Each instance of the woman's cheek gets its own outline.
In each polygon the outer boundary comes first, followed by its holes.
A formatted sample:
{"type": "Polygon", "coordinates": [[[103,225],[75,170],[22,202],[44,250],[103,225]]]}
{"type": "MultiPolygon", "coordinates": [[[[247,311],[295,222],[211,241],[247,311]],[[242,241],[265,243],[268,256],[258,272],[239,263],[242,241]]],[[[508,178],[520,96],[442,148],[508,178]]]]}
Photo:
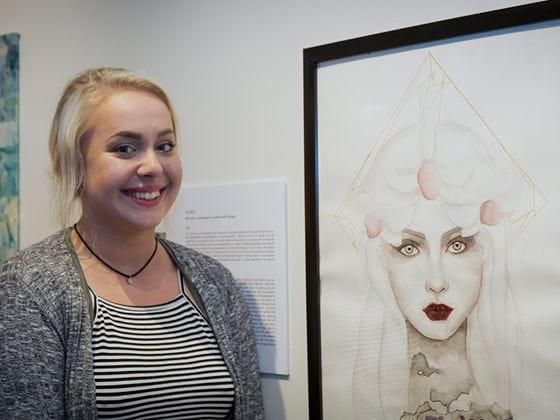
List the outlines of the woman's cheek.
{"type": "Polygon", "coordinates": [[[449,294],[455,297],[461,305],[470,310],[476,303],[481,288],[482,270],[482,260],[480,252],[474,252],[467,255],[463,255],[455,256],[451,255],[445,257],[443,262],[445,275],[447,277],[449,285],[449,294]]]}
{"type": "Polygon", "coordinates": [[[426,281],[429,274],[429,267],[422,255],[408,258],[404,261],[396,261],[389,272],[391,283],[397,302],[402,309],[405,306],[409,308],[415,306],[415,302],[422,302],[426,294],[424,294],[426,281]]]}

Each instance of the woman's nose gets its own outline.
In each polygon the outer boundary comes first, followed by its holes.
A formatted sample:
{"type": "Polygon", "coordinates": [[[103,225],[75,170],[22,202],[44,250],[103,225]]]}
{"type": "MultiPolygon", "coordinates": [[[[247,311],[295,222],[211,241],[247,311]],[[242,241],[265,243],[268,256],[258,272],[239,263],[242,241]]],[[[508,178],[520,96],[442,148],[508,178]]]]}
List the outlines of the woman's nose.
{"type": "Polygon", "coordinates": [[[430,267],[430,271],[427,278],[425,288],[427,292],[435,295],[439,295],[443,293],[447,290],[449,286],[442,269],[439,261],[432,261],[430,267]]]}
{"type": "Polygon", "coordinates": [[[139,164],[137,172],[139,176],[149,176],[155,178],[163,173],[163,167],[156,152],[152,150],[148,150],[141,156],[141,160],[139,164]]]}

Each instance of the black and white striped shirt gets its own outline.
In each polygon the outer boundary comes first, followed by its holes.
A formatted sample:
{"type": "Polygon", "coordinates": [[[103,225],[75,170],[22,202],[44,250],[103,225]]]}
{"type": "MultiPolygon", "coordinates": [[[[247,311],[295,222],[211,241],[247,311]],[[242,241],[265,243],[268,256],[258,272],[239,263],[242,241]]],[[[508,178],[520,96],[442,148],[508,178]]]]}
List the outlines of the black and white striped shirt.
{"type": "Polygon", "coordinates": [[[170,302],[158,305],[134,307],[110,302],[92,293],[96,309],[92,340],[97,409],[99,418],[123,419],[224,419],[232,407],[234,396],[233,383],[212,331],[205,319],[184,293],[181,281],[181,294],[170,302]]]}

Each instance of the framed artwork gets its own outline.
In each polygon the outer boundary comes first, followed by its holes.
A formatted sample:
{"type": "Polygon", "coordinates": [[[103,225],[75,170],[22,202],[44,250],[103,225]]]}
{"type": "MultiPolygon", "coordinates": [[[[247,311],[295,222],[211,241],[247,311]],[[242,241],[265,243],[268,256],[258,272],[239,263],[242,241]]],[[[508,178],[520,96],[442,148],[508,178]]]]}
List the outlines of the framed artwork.
{"type": "Polygon", "coordinates": [[[0,264],[19,249],[19,34],[11,33],[0,36],[0,264]]]}
{"type": "Polygon", "coordinates": [[[560,358],[556,349],[560,343],[560,262],[558,245],[560,198],[560,1],[546,1],[421,25],[304,49],[304,72],[307,300],[310,419],[479,419],[556,418],[560,371],[560,358]]]}

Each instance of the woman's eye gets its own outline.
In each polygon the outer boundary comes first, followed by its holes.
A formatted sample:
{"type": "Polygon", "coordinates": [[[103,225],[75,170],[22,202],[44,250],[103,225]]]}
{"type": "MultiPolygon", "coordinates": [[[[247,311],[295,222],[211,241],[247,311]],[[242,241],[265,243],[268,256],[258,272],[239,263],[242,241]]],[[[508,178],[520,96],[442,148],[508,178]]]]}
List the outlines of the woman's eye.
{"type": "Polygon", "coordinates": [[[454,241],[448,246],[447,251],[454,254],[459,254],[465,251],[466,247],[466,244],[461,241],[458,240],[454,241]]]}
{"type": "Polygon", "coordinates": [[[419,253],[419,251],[417,247],[411,244],[405,244],[400,247],[399,250],[400,253],[408,257],[413,256],[419,253]]]}
{"type": "Polygon", "coordinates": [[[158,150],[166,153],[172,151],[174,148],[175,146],[176,145],[170,142],[166,142],[164,143],[160,143],[162,144],[158,145],[158,150]]]}
{"type": "Polygon", "coordinates": [[[133,153],[136,150],[130,145],[125,145],[119,145],[113,148],[112,151],[115,153],[125,155],[133,153]]]}

